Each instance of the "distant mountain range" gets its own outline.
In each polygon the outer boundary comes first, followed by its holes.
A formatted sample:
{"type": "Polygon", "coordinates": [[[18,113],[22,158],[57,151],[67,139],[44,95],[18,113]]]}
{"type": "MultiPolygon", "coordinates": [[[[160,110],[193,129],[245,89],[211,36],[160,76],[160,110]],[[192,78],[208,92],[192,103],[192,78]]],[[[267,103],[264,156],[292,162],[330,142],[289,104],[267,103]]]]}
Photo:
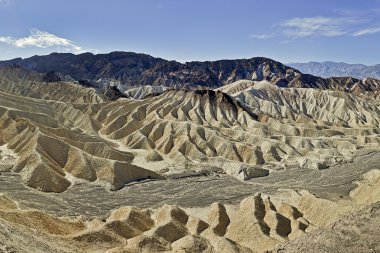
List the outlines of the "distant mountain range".
{"type": "Polygon", "coordinates": [[[91,86],[103,89],[114,95],[120,96],[119,91],[123,92],[132,87],[141,86],[163,86],[177,88],[217,88],[241,80],[261,81],[265,80],[279,87],[310,88],[337,90],[359,94],[365,92],[380,92],[380,81],[371,78],[364,81],[350,77],[342,77],[326,78],[302,73],[298,70],[268,58],[256,57],[249,59],[225,60],[181,63],[157,58],[144,54],[139,54],[131,52],[113,52],[108,54],[96,54],[86,53],[78,55],[66,53],[54,53],[44,56],[34,56],[26,59],[18,58],[6,61],[0,61],[0,67],[11,66],[37,72],[44,75],[41,81],[47,82],[68,81],[75,81],[84,86],[91,86]],[[109,85],[118,89],[109,89],[109,85]]]}
{"type": "Polygon", "coordinates": [[[336,62],[327,61],[325,62],[319,62],[297,63],[291,63],[287,65],[297,69],[303,73],[310,74],[327,78],[328,77],[352,77],[360,79],[369,78],[367,77],[373,78],[380,79],[380,64],[369,66],[361,64],[349,64],[341,62],[340,63],[336,62]]]}
{"type": "MultiPolygon", "coordinates": [[[[55,53],[44,56],[35,56],[25,59],[17,58],[12,60],[0,62],[0,66],[9,65],[18,65],[28,69],[42,73],[55,72],[61,77],[68,79],[81,80],[99,86],[113,84],[124,86],[158,85],[169,86],[178,86],[182,87],[191,86],[203,86],[213,88],[242,79],[259,80],[268,79],[285,86],[288,82],[285,77],[291,76],[295,76],[300,73],[278,62],[270,59],[259,57],[250,59],[232,60],[224,60],[209,62],[189,62],[184,64],[174,61],[170,61],[154,57],[144,54],[140,54],[129,52],[113,52],[108,54],[100,54],[96,55],[88,53],[77,55],[65,53],[55,53]]],[[[52,73],[48,74],[54,79],[52,73]]]]}

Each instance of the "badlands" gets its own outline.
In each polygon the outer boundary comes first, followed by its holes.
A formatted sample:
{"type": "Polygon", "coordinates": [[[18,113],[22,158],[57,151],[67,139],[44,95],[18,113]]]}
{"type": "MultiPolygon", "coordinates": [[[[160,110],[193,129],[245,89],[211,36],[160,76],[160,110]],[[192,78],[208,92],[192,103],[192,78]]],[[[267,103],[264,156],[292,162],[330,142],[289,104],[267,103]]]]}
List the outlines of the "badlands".
{"type": "Polygon", "coordinates": [[[363,81],[348,91],[340,87],[302,87],[277,85],[270,77],[259,80],[232,80],[220,87],[169,87],[149,85],[129,87],[122,91],[115,87],[102,88],[82,85],[75,81],[45,80],[46,75],[17,66],[0,67],[0,252],[253,252],[380,252],[380,113],[379,90],[372,92],[362,90],[366,85],[379,86],[376,80],[363,81]]]}

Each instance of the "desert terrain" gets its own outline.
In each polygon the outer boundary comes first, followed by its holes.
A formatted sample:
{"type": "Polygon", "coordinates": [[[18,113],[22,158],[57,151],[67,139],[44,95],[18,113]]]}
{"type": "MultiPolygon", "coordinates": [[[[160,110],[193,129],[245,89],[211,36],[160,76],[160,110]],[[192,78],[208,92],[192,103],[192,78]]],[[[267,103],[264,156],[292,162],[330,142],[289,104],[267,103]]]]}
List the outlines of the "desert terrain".
{"type": "Polygon", "coordinates": [[[268,67],[257,68],[249,78],[241,78],[234,74],[220,79],[224,82],[214,86],[190,85],[171,85],[167,78],[159,77],[166,83],[104,88],[103,84],[87,85],[73,79],[47,80],[45,74],[18,66],[5,66],[0,68],[0,252],[266,252],[380,252],[380,103],[379,98],[380,80],[327,79],[305,76],[298,71],[269,63],[268,67]]]}

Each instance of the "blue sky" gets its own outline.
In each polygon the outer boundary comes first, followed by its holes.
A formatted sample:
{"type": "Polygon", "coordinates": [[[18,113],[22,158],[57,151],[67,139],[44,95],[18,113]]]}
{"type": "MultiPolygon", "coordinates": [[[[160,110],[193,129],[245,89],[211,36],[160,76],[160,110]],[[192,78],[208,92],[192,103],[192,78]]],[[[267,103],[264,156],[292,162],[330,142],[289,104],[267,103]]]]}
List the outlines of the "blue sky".
{"type": "Polygon", "coordinates": [[[87,51],[95,53],[106,53],[112,51],[131,51],[150,54],[157,57],[179,61],[248,58],[256,56],[264,56],[287,63],[291,62],[322,61],[328,60],[354,63],[375,64],[380,63],[380,0],[187,0],[19,0],[0,0],[0,59],[7,59],[47,54],[54,52],[66,52],[79,53],[87,51]]]}

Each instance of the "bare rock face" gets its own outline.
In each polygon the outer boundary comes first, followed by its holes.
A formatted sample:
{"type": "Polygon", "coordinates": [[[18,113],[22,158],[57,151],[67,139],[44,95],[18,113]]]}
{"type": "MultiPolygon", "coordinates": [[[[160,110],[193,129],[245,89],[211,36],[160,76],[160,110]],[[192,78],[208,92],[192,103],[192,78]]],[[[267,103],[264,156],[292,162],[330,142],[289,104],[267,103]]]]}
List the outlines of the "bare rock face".
{"type": "Polygon", "coordinates": [[[230,223],[230,219],[228,215],[227,214],[225,206],[219,203],[213,203],[210,208],[208,216],[208,222],[210,225],[210,229],[217,235],[222,236],[226,233],[227,227],[230,223]]]}
{"type": "Polygon", "coordinates": [[[176,241],[171,245],[172,249],[172,252],[190,252],[209,253],[213,252],[212,247],[208,241],[206,239],[199,236],[189,235],[186,236],[176,241]]]}
{"type": "Polygon", "coordinates": [[[56,75],[55,71],[51,71],[47,72],[43,77],[42,80],[45,82],[57,82],[61,81],[61,80],[57,74],[56,75]]]}
{"type": "Polygon", "coordinates": [[[265,169],[263,169],[259,167],[252,167],[244,165],[243,164],[239,170],[237,177],[243,180],[248,180],[252,178],[267,176],[269,173],[269,171],[265,169]]]}
{"type": "Polygon", "coordinates": [[[186,224],[188,220],[188,216],[185,211],[176,206],[164,205],[156,214],[156,228],[148,232],[149,235],[162,238],[166,241],[171,243],[183,237],[189,233],[186,227],[186,224]]]}
{"type": "Polygon", "coordinates": [[[149,151],[145,158],[146,161],[149,162],[153,162],[162,161],[163,159],[161,155],[157,152],[154,150],[150,150],[152,151],[149,151]]]}
{"type": "Polygon", "coordinates": [[[252,238],[256,238],[256,240],[261,241],[260,245],[261,249],[268,249],[272,247],[277,244],[276,239],[272,239],[270,236],[270,226],[266,223],[264,219],[266,215],[265,205],[262,200],[261,196],[254,196],[246,199],[241,202],[239,209],[235,215],[232,219],[233,221],[227,233],[227,237],[235,241],[239,241],[243,246],[250,248],[257,247],[257,241],[250,239],[252,238]],[[243,223],[246,225],[242,227],[237,224],[241,224],[243,223]]]}
{"type": "Polygon", "coordinates": [[[192,235],[198,235],[200,234],[210,226],[204,221],[198,218],[194,217],[189,217],[189,219],[187,223],[187,227],[189,231],[192,235]]]}
{"type": "Polygon", "coordinates": [[[313,169],[320,170],[327,169],[329,166],[325,164],[318,161],[317,161],[310,159],[300,159],[300,167],[306,169],[313,169]]]}
{"type": "Polygon", "coordinates": [[[30,170],[24,170],[22,174],[22,178],[25,183],[29,186],[36,188],[42,191],[49,192],[55,192],[57,193],[65,191],[71,184],[64,176],[59,174],[42,164],[40,164],[33,168],[30,168],[30,170]]]}
{"type": "Polygon", "coordinates": [[[116,100],[120,98],[126,98],[127,96],[123,93],[115,86],[108,86],[103,94],[107,97],[112,101],[116,100]]]}
{"type": "Polygon", "coordinates": [[[121,208],[114,211],[106,221],[107,222],[106,227],[110,230],[123,237],[127,239],[135,237],[140,235],[144,232],[150,229],[154,226],[154,221],[151,219],[149,210],[141,210],[137,208],[131,207],[127,207],[125,208],[121,208]]]}
{"type": "Polygon", "coordinates": [[[176,206],[169,205],[165,205],[160,209],[159,209],[156,215],[156,219],[159,223],[163,222],[163,223],[173,220],[180,222],[182,224],[186,224],[188,220],[188,216],[185,211],[180,208],[176,206]]]}

